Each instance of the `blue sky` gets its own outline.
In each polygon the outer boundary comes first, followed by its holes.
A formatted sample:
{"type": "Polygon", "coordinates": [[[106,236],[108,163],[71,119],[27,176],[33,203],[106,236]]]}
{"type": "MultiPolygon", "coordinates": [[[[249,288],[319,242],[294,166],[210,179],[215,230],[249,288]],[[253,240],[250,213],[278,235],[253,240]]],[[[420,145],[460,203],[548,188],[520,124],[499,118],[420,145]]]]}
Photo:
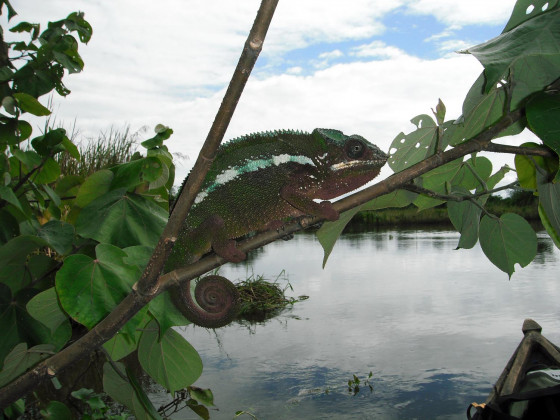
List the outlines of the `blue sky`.
{"type": "MultiPolygon", "coordinates": [[[[393,0],[354,0],[350,2],[335,0],[280,0],[262,52],[226,135],[226,139],[256,131],[287,128],[309,130],[318,127],[338,128],[349,134],[361,134],[385,150],[400,131],[409,132],[414,128],[408,121],[417,114],[430,113],[440,97],[446,103],[449,118],[459,117],[464,96],[482,69],[474,57],[453,52],[498,36],[510,16],[515,0],[393,0]]],[[[257,0],[228,1],[224,0],[162,0],[158,2],[138,0],[17,0],[12,3],[20,15],[9,26],[23,20],[45,24],[77,10],[83,11],[95,32],[89,45],[79,47],[86,66],[81,74],[70,75],[65,82],[72,92],[67,98],[53,97],[56,119],[70,127],[74,121],[84,137],[96,137],[97,132],[129,125],[133,132],[148,127],[140,138],[148,138],[155,124],[162,123],[175,130],[168,144],[170,150],[189,157],[178,162],[178,178],[184,177],[190,168],[214,118],[259,5],[257,0]]],[[[386,167],[383,176],[390,174],[386,167]]]]}

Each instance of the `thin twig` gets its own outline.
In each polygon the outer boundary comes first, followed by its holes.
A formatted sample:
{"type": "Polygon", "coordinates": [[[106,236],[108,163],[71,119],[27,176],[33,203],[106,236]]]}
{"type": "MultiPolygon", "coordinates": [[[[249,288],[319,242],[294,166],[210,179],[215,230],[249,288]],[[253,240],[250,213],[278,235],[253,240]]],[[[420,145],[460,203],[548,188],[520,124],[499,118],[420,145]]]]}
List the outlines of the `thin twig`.
{"type": "Polygon", "coordinates": [[[530,156],[553,157],[556,155],[552,151],[544,147],[540,148],[534,147],[524,147],[507,145],[490,142],[485,151],[492,152],[501,153],[505,153],[521,155],[530,156]]]}

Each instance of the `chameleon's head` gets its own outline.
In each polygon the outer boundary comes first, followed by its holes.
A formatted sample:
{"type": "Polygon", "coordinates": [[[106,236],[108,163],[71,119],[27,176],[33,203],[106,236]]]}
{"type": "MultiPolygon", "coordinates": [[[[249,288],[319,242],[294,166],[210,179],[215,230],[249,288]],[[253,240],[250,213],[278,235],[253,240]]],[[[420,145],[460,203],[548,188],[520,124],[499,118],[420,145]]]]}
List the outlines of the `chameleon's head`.
{"type": "Polygon", "coordinates": [[[338,130],[330,129],[315,129],[312,133],[316,140],[322,140],[326,146],[327,153],[319,158],[323,167],[328,166],[329,178],[328,182],[323,186],[324,194],[318,198],[329,199],[344,194],[360,187],[376,177],[389,157],[376,146],[361,136],[357,135],[347,136],[338,130]]]}

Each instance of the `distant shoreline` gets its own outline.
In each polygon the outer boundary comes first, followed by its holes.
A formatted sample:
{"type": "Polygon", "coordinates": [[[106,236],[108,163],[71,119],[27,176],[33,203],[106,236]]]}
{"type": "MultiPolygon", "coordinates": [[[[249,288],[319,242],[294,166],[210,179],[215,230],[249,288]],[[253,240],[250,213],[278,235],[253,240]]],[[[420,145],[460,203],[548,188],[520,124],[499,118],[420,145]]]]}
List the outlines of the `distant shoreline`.
{"type": "MultiPolygon", "coordinates": [[[[393,208],[359,212],[351,221],[348,226],[359,225],[392,226],[415,225],[431,225],[452,226],[449,219],[446,206],[430,208],[419,212],[415,206],[411,205],[404,208],[393,208]]],[[[532,203],[527,205],[517,205],[509,203],[505,200],[499,199],[489,200],[485,207],[487,211],[498,216],[507,213],[515,213],[520,215],[529,221],[539,221],[538,209],[536,203],[532,203]]]]}

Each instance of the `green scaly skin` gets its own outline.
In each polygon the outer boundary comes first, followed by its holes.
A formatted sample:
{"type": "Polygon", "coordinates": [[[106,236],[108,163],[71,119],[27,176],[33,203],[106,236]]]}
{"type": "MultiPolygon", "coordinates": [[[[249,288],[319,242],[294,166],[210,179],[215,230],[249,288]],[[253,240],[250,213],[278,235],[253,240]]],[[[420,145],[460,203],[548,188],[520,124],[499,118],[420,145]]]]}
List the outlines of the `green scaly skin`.
{"type": "MultiPolygon", "coordinates": [[[[166,266],[166,272],[185,266],[197,260],[211,250],[231,262],[241,262],[247,255],[237,248],[235,239],[252,232],[278,228],[288,219],[305,215],[312,215],[328,220],[338,220],[338,214],[329,201],[316,201],[331,199],[347,193],[362,186],[377,176],[388,155],[359,135],[346,136],[341,131],[330,129],[316,129],[311,133],[292,131],[280,131],[257,133],[238,138],[222,145],[208,173],[180,232],[166,266]]],[[[174,294],[176,304],[190,321],[205,327],[216,328],[231,321],[232,315],[215,308],[215,302],[233,301],[235,305],[236,296],[225,299],[218,290],[219,280],[213,279],[212,286],[201,286],[197,294],[198,305],[192,300],[189,282],[181,288],[181,292],[174,294]],[[199,297],[211,305],[200,305],[199,297]]],[[[228,284],[225,289],[232,293],[228,284]]]]}

